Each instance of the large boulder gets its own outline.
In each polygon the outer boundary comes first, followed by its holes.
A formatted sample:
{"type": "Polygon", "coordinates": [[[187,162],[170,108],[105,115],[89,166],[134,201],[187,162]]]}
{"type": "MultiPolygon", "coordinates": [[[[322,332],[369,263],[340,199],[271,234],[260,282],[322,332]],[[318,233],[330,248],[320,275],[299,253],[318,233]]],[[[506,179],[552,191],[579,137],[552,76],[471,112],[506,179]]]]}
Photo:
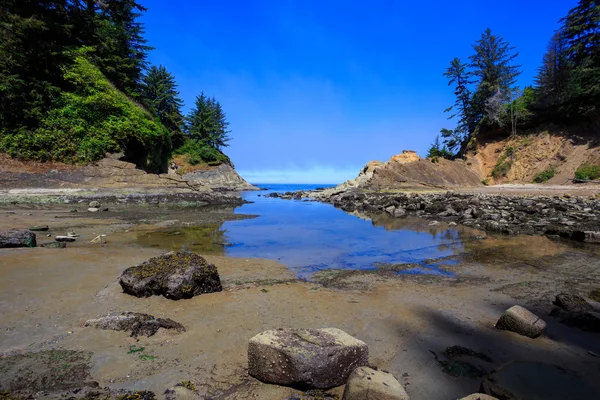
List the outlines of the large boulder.
{"type": "Polygon", "coordinates": [[[365,343],[336,328],[324,329],[286,329],[268,330],[257,335],[250,339],[248,348],[249,374],[258,379],[265,382],[305,389],[309,388],[326,389],[344,384],[349,376],[357,367],[368,365],[368,348],[365,343]]]}
{"type": "Polygon", "coordinates": [[[175,300],[189,298],[206,293],[221,292],[222,288],[218,272],[216,267],[197,254],[181,252],[173,252],[152,258],[139,265],[126,269],[120,277],[119,282],[124,292],[139,297],[149,297],[153,295],[162,295],[167,298],[175,300]]]}
{"type": "Polygon", "coordinates": [[[342,400],[410,400],[404,388],[391,374],[365,367],[359,367],[351,374],[347,381],[342,400]]]}
{"type": "Polygon", "coordinates": [[[97,319],[90,319],[85,324],[86,327],[92,327],[105,330],[125,331],[130,332],[132,337],[143,336],[151,337],[161,328],[166,329],[173,329],[179,332],[185,331],[184,326],[179,323],[167,318],[155,318],[154,316],[142,313],[130,312],[123,312],[119,313],[110,313],[97,319]]]}
{"type": "Polygon", "coordinates": [[[505,311],[497,322],[495,326],[497,329],[510,331],[532,338],[538,337],[544,333],[547,324],[540,318],[523,307],[516,305],[505,311]]]}
{"type": "Polygon", "coordinates": [[[554,400],[577,399],[598,399],[598,390],[585,381],[576,373],[556,365],[537,362],[510,362],[489,375],[483,382],[481,387],[483,392],[504,400],[554,400]]]}
{"type": "Polygon", "coordinates": [[[6,248],[29,247],[36,247],[36,236],[33,232],[29,230],[12,229],[8,230],[0,231],[0,248],[6,248]]]}

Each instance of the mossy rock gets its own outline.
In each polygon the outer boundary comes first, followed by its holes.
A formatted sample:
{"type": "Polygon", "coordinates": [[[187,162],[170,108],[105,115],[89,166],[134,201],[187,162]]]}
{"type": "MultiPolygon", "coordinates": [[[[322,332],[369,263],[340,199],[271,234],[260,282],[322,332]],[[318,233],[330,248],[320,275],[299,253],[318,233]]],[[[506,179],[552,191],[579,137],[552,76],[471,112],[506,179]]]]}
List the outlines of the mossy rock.
{"type": "Polygon", "coordinates": [[[152,258],[137,266],[131,267],[125,270],[119,280],[124,292],[139,297],[149,297],[153,295],[160,295],[175,300],[190,298],[202,294],[223,291],[217,269],[213,264],[209,264],[204,258],[194,253],[178,252],[172,252],[152,258]]]}

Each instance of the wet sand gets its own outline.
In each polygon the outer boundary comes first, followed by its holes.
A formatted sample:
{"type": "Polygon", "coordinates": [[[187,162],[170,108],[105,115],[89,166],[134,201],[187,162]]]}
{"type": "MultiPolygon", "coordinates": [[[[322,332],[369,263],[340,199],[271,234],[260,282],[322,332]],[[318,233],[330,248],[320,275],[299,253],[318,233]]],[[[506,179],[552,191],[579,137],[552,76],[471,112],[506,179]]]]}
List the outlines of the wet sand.
{"type": "MultiPolygon", "coordinates": [[[[53,234],[75,231],[81,238],[65,249],[0,249],[0,353],[4,356],[47,349],[83,350],[93,352],[91,377],[105,387],[152,390],[161,396],[164,390],[186,379],[194,383],[201,397],[220,399],[283,399],[295,390],[259,382],[247,375],[247,340],[261,331],[281,327],[308,328],[337,327],[369,344],[371,364],[394,374],[406,387],[411,399],[455,399],[478,390],[481,379],[445,374],[432,353],[444,360],[443,349],[457,344],[488,355],[493,362],[467,359],[486,373],[510,360],[532,360],[549,362],[572,369],[595,385],[600,380],[599,335],[567,327],[548,316],[554,295],[566,291],[586,296],[593,288],[600,287],[600,248],[553,241],[544,237],[496,237],[465,243],[465,250],[456,263],[445,267],[457,277],[397,274],[385,269],[377,271],[330,271],[309,281],[297,280],[288,267],[271,260],[222,257],[218,247],[207,248],[206,258],[218,267],[225,291],[178,302],[156,297],[141,299],[123,294],[116,280],[124,269],[167,251],[159,246],[140,242],[137,237],[155,229],[202,223],[216,224],[233,216],[223,211],[163,212],[124,209],[105,214],[72,213],[66,208],[0,208],[0,229],[50,224],[53,234]],[[135,311],[173,319],[188,329],[182,333],[160,330],[154,337],[133,339],[125,333],[83,327],[85,321],[110,311],[135,311]],[[516,303],[527,307],[549,322],[546,337],[531,339],[492,328],[503,311],[516,303]],[[129,352],[131,346],[144,347],[147,360],[129,352]],[[106,234],[106,244],[94,244],[89,241],[100,234],[106,234]]],[[[44,232],[40,232],[37,242],[43,242],[44,232]]],[[[342,387],[332,392],[342,395],[342,387]]]]}

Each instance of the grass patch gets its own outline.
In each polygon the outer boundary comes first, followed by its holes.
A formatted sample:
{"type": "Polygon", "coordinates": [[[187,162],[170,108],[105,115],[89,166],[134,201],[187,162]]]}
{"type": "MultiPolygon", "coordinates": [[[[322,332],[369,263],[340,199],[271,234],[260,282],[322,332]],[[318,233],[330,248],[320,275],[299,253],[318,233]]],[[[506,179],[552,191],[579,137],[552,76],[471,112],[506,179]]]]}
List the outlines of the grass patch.
{"type": "Polygon", "coordinates": [[[600,178],[600,166],[596,165],[584,164],[577,169],[575,173],[575,179],[582,180],[595,180],[600,178]]]}
{"type": "Polygon", "coordinates": [[[514,154],[514,147],[508,147],[505,152],[498,160],[491,173],[495,180],[504,177],[506,177],[513,163],[512,158],[514,154]]]}
{"type": "Polygon", "coordinates": [[[533,182],[534,183],[544,183],[546,182],[556,175],[557,171],[554,167],[550,167],[540,172],[534,177],[533,182]]]}

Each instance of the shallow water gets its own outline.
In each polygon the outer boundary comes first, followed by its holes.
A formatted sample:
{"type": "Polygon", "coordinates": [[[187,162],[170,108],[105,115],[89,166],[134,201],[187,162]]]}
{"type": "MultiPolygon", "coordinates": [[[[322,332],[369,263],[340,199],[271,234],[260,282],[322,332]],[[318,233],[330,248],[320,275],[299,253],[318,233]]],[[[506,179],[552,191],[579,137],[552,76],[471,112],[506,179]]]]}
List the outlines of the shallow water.
{"type": "Polygon", "coordinates": [[[393,219],[383,216],[374,221],[349,214],[328,204],[317,202],[275,199],[263,197],[271,191],[288,191],[313,189],[320,185],[258,185],[271,189],[267,191],[243,193],[245,199],[252,202],[236,209],[234,213],[257,215],[257,218],[225,222],[220,226],[204,226],[173,229],[163,229],[138,235],[138,243],[173,250],[182,250],[238,257],[266,258],[280,261],[294,270],[299,277],[307,277],[315,272],[326,269],[374,270],[384,264],[412,264],[405,268],[398,268],[399,273],[418,274],[453,275],[443,267],[452,264],[453,260],[439,260],[462,253],[464,249],[464,239],[474,235],[474,230],[458,227],[449,227],[444,224],[433,227],[428,226],[429,221],[416,218],[393,219]]]}

